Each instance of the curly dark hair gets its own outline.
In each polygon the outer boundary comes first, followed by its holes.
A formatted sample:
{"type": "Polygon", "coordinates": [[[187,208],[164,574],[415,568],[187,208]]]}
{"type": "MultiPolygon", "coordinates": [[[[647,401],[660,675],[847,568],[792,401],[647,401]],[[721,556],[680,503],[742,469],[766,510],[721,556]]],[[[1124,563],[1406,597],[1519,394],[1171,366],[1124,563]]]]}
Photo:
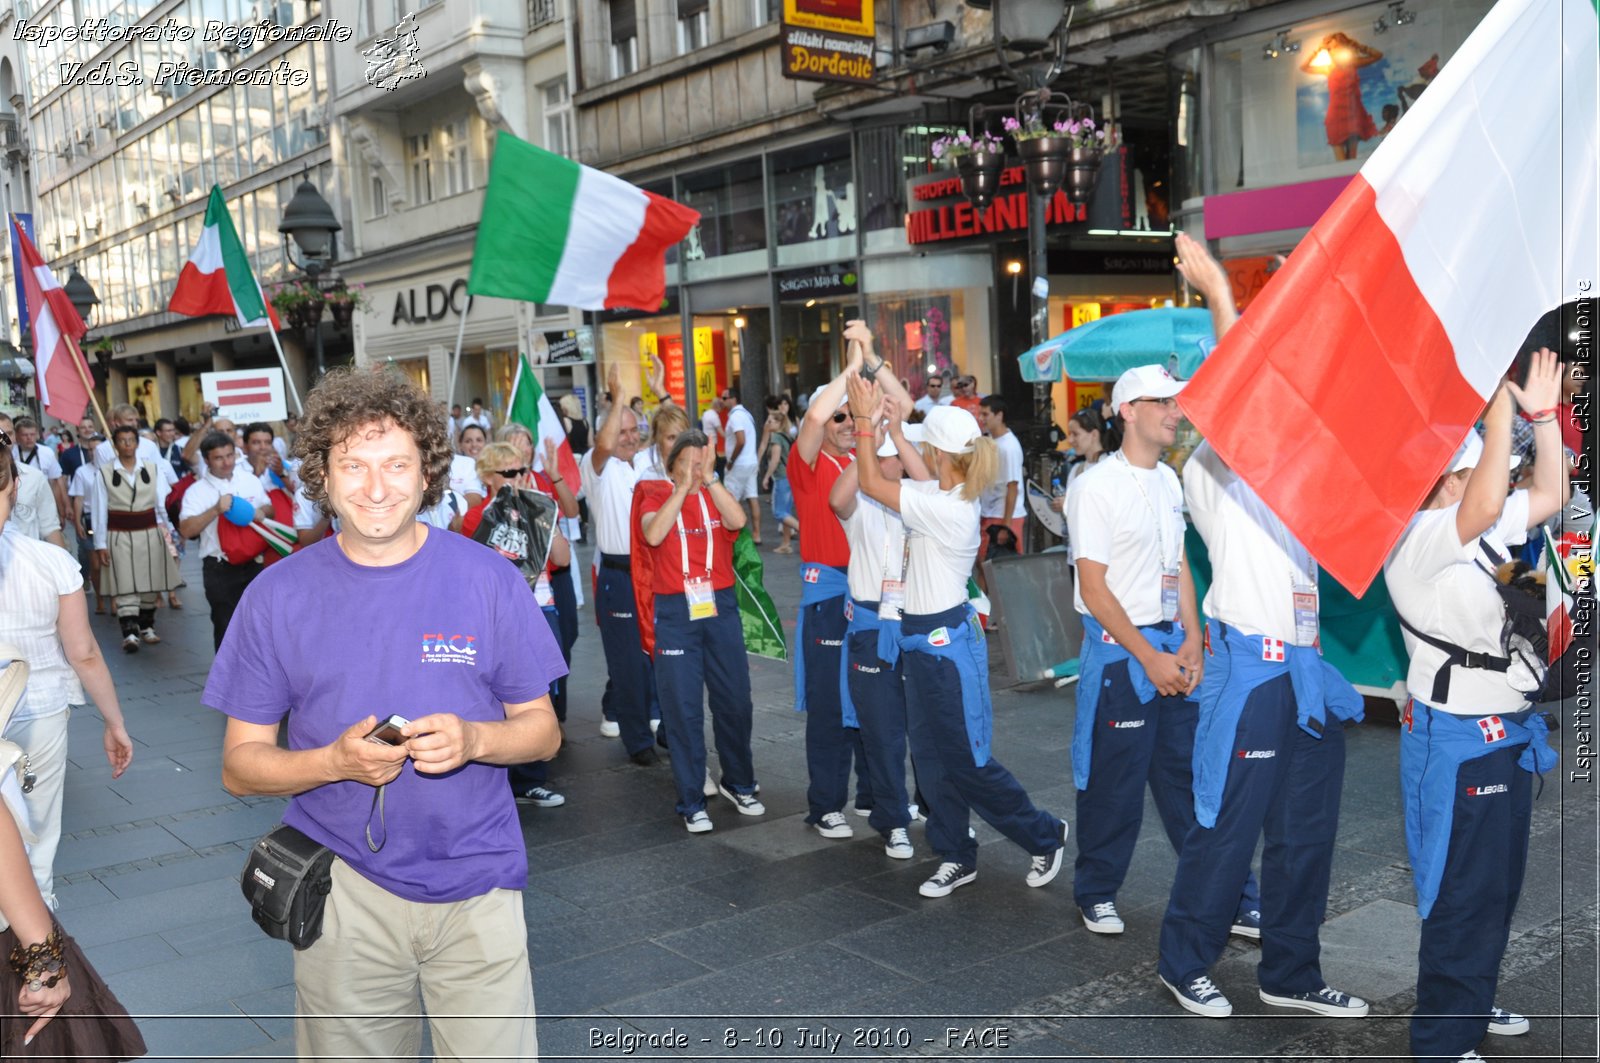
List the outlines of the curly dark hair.
{"type": "Polygon", "coordinates": [[[362,368],[344,367],[328,372],[310,392],[292,450],[303,462],[299,472],[307,497],[325,512],[331,512],[327,491],[328,457],[333,447],[343,443],[364,426],[388,423],[411,434],[420,451],[425,487],[420,505],[424,510],[438,504],[446,487],[452,455],[442,408],[401,374],[383,367],[362,368]]]}

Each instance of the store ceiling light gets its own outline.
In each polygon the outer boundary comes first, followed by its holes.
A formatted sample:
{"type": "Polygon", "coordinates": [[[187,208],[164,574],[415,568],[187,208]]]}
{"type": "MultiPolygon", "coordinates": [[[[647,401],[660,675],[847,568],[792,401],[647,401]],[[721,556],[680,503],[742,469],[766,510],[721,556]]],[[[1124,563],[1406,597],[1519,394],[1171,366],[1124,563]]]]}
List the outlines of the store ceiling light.
{"type": "Polygon", "coordinates": [[[735,329],[741,330],[745,328],[747,323],[744,317],[734,317],[733,324],[735,329]]]}
{"type": "Polygon", "coordinates": [[[1298,52],[1301,47],[1301,42],[1297,40],[1291,41],[1287,38],[1287,30],[1279,30],[1275,37],[1263,45],[1262,58],[1269,61],[1277,58],[1284,54],[1290,54],[1298,52]]]}
{"type": "Polygon", "coordinates": [[[1005,268],[1008,274],[1015,276],[1021,273],[1023,269],[1023,262],[1014,259],[1007,261],[1005,268]]]}

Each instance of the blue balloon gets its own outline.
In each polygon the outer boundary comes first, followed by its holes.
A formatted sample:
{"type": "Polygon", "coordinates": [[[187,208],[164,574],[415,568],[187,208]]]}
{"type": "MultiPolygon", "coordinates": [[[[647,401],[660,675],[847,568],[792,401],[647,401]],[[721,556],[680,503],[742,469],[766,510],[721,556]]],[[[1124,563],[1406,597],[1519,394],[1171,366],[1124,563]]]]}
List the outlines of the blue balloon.
{"type": "Polygon", "coordinates": [[[223,516],[238,527],[247,527],[252,523],[255,517],[255,507],[247,499],[236,495],[229,510],[223,516]]]}

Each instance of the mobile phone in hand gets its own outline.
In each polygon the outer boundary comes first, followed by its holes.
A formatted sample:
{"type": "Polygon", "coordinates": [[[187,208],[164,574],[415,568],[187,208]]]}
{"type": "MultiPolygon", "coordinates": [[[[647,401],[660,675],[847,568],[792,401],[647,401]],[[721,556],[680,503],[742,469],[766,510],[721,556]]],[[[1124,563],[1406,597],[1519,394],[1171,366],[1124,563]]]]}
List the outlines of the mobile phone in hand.
{"type": "Polygon", "coordinates": [[[397,715],[391,715],[386,719],[381,721],[365,736],[367,741],[393,746],[403,745],[406,739],[400,729],[410,722],[404,717],[397,715]]]}

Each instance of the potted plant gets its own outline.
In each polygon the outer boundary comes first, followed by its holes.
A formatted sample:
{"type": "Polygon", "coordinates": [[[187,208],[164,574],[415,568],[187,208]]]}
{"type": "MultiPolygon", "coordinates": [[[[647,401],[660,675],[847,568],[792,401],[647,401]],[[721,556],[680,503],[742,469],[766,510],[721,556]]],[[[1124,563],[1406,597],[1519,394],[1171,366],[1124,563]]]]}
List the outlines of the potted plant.
{"type": "Polygon", "coordinates": [[[1064,134],[1069,144],[1069,167],[1066,183],[1068,200],[1075,204],[1087,203],[1091,197],[1099,172],[1101,159],[1104,153],[1113,143],[1106,130],[1097,127],[1092,117],[1087,117],[1065,123],[1064,134]]]}
{"type": "Polygon", "coordinates": [[[305,329],[313,328],[319,322],[326,299],[321,289],[308,281],[294,280],[284,282],[274,288],[269,298],[273,306],[296,328],[305,329]]]}
{"type": "Polygon", "coordinates": [[[980,209],[986,207],[997,191],[1004,163],[1003,144],[999,138],[981,130],[975,137],[965,129],[957,133],[935,140],[930,149],[935,161],[952,163],[961,175],[964,194],[980,209]]]}
{"type": "Polygon", "coordinates": [[[324,292],[326,303],[332,314],[335,325],[341,332],[349,331],[355,311],[366,307],[371,304],[364,294],[364,285],[348,285],[341,280],[324,292]]]}

